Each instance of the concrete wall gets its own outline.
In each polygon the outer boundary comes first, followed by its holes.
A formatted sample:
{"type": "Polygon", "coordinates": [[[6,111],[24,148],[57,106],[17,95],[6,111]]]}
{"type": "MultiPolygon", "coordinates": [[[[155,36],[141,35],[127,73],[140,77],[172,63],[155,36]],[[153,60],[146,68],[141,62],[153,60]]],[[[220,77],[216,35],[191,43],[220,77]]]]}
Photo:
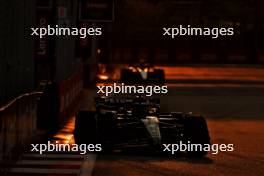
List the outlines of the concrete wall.
{"type": "Polygon", "coordinates": [[[15,97],[24,92],[29,91],[33,89],[33,83],[34,67],[32,54],[33,42],[30,36],[30,32],[29,30],[32,25],[34,21],[35,5],[35,0],[5,0],[0,2],[0,65],[0,104],[8,100],[13,97],[15,97]]]}

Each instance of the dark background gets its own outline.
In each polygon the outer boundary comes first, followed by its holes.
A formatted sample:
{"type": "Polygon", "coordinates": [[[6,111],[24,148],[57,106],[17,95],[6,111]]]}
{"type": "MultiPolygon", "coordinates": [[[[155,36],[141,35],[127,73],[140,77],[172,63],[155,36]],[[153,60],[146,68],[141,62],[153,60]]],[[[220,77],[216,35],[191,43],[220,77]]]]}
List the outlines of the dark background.
{"type": "Polygon", "coordinates": [[[261,175],[263,171],[263,135],[264,73],[263,69],[264,57],[264,1],[257,0],[134,0],[0,0],[0,175],[4,175],[11,170],[10,176],[25,175],[63,175],[67,172],[78,174],[84,169],[97,176],[122,175],[172,175],[235,175],[261,175]],[[103,156],[99,153],[94,166],[95,156],[85,156],[85,161],[91,161],[89,166],[83,165],[84,156],[67,153],[41,155],[27,151],[31,143],[45,143],[49,140],[64,143],[74,143],[73,135],[75,116],[79,110],[94,110],[94,96],[98,96],[96,86],[119,80],[121,70],[131,63],[135,63],[143,59],[154,64],[157,68],[164,70],[169,93],[160,97],[162,112],[191,112],[205,116],[212,143],[234,143],[235,152],[224,152],[217,155],[208,154],[204,159],[183,158],[150,155],[143,149],[142,153],[129,155],[117,154],[103,156]],[[236,35],[227,37],[221,36],[216,39],[206,36],[178,36],[173,39],[163,35],[163,27],[175,27],[179,25],[190,25],[194,27],[233,27],[236,35]],[[47,25],[58,25],[62,27],[102,27],[103,36],[89,36],[84,39],[72,36],[46,36],[40,40],[37,36],[31,36],[30,28],[47,27],[47,25]],[[97,80],[100,76],[107,79],[97,80]]]}
{"type": "Polygon", "coordinates": [[[58,83],[70,77],[84,63],[89,79],[93,79],[93,71],[88,69],[97,62],[128,63],[142,58],[154,63],[163,65],[174,64],[251,64],[262,65],[264,60],[263,51],[263,36],[264,26],[262,8],[264,2],[257,0],[237,1],[239,0],[226,1],[212,0],[214,1],[200,0],[195,1],[187,0],[183,1],[175,0],[115,0],[113,5],[112,1],[94,1],[84,0],[80,1],[70,0],[14,0],[8,1],[1,1],[0,52],[1,89],[0,93],[2,102],[23,92],[35,89],[41,80],[48,80],[58,83]],[[99,37],[89,37],[83,40],[72,37],[51,37],[45,38],[41,41],[36,37],[30,36],[30,27],[39,27],[41,18],[45,18],[45,25],[53,25],[58,24],[62,26],[75,27],[85,26],[90,27],[103,27],[103,35],[99,37]],[[208,37],[178,37],[171,39],[162,35],[164,27],[174,27],[181,24],[185,25],[189,24],[194,27],[235,27],[235,35],[216,39],[208,37]],[[108,5],[107,9],[89,9],[84,5],[88,3],[104,3],[108,5]],[[44,47],[44,55],[36,54],[42,49],[39,47],[44,47]],[[95,55],[98,48],[101,52],[99,56],[95,55]]]}

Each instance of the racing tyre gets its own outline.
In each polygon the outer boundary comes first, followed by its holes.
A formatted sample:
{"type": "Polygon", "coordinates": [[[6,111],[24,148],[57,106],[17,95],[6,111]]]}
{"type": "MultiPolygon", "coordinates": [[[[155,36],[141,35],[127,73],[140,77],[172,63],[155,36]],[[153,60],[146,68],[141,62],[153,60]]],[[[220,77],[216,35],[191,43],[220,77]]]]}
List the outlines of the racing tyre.
{"type": "Polygon", "coordinates": [[[105,154],[106,153],[112,152],[113,146],[115,139],[116,136],[115,131],[115,123],[114,118],[112,113],[105,113],[107,114],[102,114],[98,115],[97,120],[98,131],[98,135],[100,139],[100,143],[102,144],[102,150],[105,154]]]}
{"type": "MultiPolygon", "coordinates": [[[[184,125],[184,134],[186,142],[187,144],[189,140],[190,142],[190,144],[201,144],[203,147],[205,143],[210,145],[210,139],[206,121],[205,120],[203,117],[199,116],[189,116],[184,120],[185,124],[184,125]]],[[[187,151],[188,156],[193,157],[202,157],[206,155],[207,155],[208,151],[201,150],[203,151],[187,151]]]]}
{"type": "Polygon", "coordinates": [[[79,111],[76,117],[75,124],[74,137],[76,145],[77,144],[96,144],[98,139],[97,126],[97,113],[94,111],[79,111]]]}

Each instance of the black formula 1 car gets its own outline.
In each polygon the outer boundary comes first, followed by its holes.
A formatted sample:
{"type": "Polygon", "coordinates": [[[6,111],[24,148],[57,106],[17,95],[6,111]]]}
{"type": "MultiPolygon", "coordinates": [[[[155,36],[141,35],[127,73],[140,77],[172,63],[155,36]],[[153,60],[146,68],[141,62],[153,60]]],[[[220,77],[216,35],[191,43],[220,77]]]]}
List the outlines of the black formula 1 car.
{"type": "Polygon", "coordinates": [[[164,70],[155,68],[153,65],[146,63],[141,63],[139,64],[135,64],[131,65],[127,68],[122,69],[121,72],[120,80],[122,83],[131,84],[161,84],[161,85],[165,84],[165,77],[164,70]]]}
{"type": "MultiPolygon", "coordinates": [[[[142,146],[143,145],[151,146],[153,149],[161,151],[164,144],[174,144],[179,142],[188,143],[186,142],[203,145],[206,144],[210,144],[210,139],[205,119],[200,116],[194,116],[190,114],[185,114],[177,112],[173,112],[164,114],[160,113],[159,99],[147,99],[138,97],[134,98],[109,98],[97,97],[95,99],[96,111],[79,111],[76,118],[75,125],[74,136],[76,144],[102,144],[102,150],[111,151],[123,145],[120,144],[138,145],[142,146]]],[[[186,154],[196,157],[201,157],[206,155],[207,151],[190,151],[186,154]]]]}

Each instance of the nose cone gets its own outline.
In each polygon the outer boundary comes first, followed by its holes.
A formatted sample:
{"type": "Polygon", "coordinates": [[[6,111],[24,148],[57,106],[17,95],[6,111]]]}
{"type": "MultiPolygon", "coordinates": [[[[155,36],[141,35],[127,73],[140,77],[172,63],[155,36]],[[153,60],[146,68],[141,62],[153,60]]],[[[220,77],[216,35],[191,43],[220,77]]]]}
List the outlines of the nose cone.
{"type": "Polygon", "coordinates": [[[147,116],[146,119],[142,119],[143,122],[148,132],[152,138],[154,144],[157,145],[161,143],[161,136],[159,128],[159,123],[158,125],[159,121],[158,118],[154,116],[147,116]]]}
{"type": "Polygon", "coordinates": [[[146,80],[148,76],[148,72],[144,70],[141,70],[140,73],[143,80],[146,80]]]}

